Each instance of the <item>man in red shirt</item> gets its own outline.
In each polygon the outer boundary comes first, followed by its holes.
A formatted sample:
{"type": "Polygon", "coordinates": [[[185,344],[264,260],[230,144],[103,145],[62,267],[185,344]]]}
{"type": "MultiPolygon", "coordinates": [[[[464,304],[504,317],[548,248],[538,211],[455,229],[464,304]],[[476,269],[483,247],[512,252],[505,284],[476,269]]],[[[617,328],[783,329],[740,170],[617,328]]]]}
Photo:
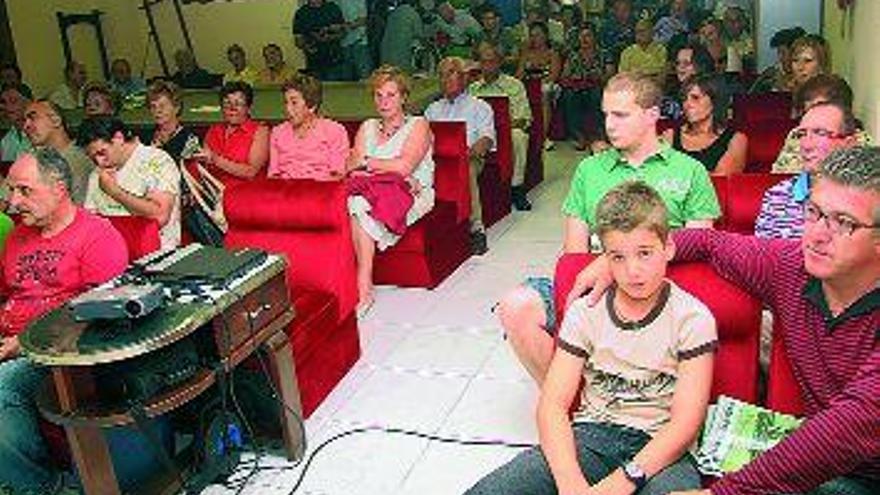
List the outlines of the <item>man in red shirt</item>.
{"type": "Polygon", "coordinates": [[[18,336],[32,321],[76,295],[121,273],[127,265],[128,257],[124,240],[108,221],[77,207],[71,200],[72,175],[66,160],[54,149],[44,148],[21,157],[11,166],[7,179],[10,205],[20,214],[19,224],[8,237],[0,264],[0,289],[3,299],[0,309],[0,440],[0,487],[11,488],[14,492],[53,493],[60,477],[53,471],[38,426],[38,415],[35,398],[45,375],[45,369],[20,355],[18,336]]]}
{"type": "MultiPolygon", "coordinates": [[[[677,248],[676,261],[708,261],[721,274],[765,302],[773,312],[804,403],[805,422],[787,438],[743,468],[720,479],[708,490],[689,493],[704,495],[761,495],[766,494],[873,495],[880,484],[880,277],[880,147],[859,147],[837,150],[822,162],[804,206],[804,233],[801,241],[763,239],[716,231],[681,230],[673,235],[677,248]]],[[[595,303],[610,281],[607,262],[601,258],[580,273],[572,293],[581,294],[588,287],[595,287],[588,298],[595,303]]]]}

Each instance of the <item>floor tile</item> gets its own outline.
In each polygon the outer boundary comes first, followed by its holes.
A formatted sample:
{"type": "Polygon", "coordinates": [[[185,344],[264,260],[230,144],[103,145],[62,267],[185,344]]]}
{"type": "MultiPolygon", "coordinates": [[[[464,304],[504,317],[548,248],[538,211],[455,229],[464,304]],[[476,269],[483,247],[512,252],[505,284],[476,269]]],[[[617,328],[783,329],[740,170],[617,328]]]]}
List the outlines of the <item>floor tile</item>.
{"type": "Polygon", "coordinates": [[[461,494],[487,473],[508,461],[518,453],[520,449],[498,446],[470,446],[437,442],[431,442],[425,453],[416,463],[397,493],[401,495],[448,495],[461,494]]]}
{"type": "Polygon", "coordinates": [[[535,421],[535,411],[538,395],[538,388],[530,382],[476,378],[469,384],[463,396],[440,428],[440,435],[458,438],[500,440],[508,442],[536,443],[538,439],[535,421]]]}
{"type": "Polygon", "coordinates": [[[383,363],[385,367],[406,370],[425,370],[455,374],[468,377],[474,375],[498,344],[498,340],[493,337],[490,332],[474,328],[455,328],[438,326],[414,330],[399,344],[383,363]]]}

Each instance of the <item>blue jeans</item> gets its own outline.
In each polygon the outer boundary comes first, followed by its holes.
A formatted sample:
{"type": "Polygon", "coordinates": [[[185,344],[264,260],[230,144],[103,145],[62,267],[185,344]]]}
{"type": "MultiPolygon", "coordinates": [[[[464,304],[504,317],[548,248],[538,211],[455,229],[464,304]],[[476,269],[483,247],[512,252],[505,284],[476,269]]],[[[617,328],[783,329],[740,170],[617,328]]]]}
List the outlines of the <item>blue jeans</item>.
{"type": "Polygon", "coordinates": [[[58,474],[52,469],[46,446],[38,425],[39,413],[36,405],[35,398],[46,375],[46,369],[24,358],[20,357],[0,363],[0,484],[11,488],[17,493],[50,493],[56,484],[58,474]]]}
{"type": "MultiPolygon", "coordinates": [[[[589,423],[577,423],[573,426],[578,462],[589,483],[596,483],[630,460],[651,438],[643,432],[617,425],[589,423]]],[[[492,472],[467,491],[466,495],[557,495],[556,486],[547,462],[540,449],[536,447],[522,452],[509,462],[492,472]]],[[[687,454],[652,477],[647,484],[637,495],[665,495],[672,491],[700,489],[700,478],[691,455],[687,454]]]]}

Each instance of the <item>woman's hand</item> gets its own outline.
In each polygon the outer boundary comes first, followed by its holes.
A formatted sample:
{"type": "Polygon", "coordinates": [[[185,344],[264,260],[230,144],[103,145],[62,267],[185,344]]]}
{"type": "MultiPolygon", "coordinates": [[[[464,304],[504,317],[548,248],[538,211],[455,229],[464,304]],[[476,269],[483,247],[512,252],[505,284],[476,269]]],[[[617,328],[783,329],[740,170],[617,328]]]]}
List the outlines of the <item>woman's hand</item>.
{"type": "Polygon", "coordinates": [[[214,152],[208,147],[203,147],[192,155],[192,158],[202,163],[212,164],[216,161],[216,156],[214,152]]]}

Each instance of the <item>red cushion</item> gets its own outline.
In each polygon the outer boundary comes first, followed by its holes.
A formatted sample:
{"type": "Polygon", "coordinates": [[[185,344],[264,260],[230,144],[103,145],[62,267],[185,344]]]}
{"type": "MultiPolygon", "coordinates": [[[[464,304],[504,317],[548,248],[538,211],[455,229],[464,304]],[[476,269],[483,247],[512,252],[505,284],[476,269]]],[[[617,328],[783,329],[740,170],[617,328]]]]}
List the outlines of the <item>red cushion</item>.
{"type": "Polygon", "coordinates": [[[498,167],[501,180],[509,183],[512,177],[513,169],[512,125],[509,108],[509,99],[505,96],[499,96],[495,97],[482,97],[492,108],[496,136],[495,151],[491,153],[487,159],[487,166],[491,163],[498,167]]]}
{"type": "Polygon", "coordinates": [[[734,174],[729,176],[727,185],[725,215],[725,230],[750,235],[754,233],[755,224],[766,190],[781,181],[787,179],[791,175],[781,174],[759,173],[749,173],[747,174],[734,174]]]}
{"type": "Polygon", "coordinates": [[[430,236],[442,235],[443,230],[449,226],[456,225],[455,217],[456,209],[454,205],[446,201],[438,201],[435,205],[433,209],[415,223],[408,227],[404,235],[400,240],[393,248],[397,252],[407,252],[424,253],[428,248],[430,236]]]}
{"type": "Polygon", "coordinates": [[[469,183],[470,166],[468,160],[468,150],[466,142],[466,131],[464,122],[431,122],[431,129],[434,136],[434,145],[435,179],[434,183],[437,199],[452,202],[456,205],[456,214],[457,222],[466,221],[470,215],[470,205],[471,201],[469,183]]]}
{"type": "Polygon", "coordinates": [[[743,93],[735,95],[733,99],[733,107],[734,119],[738,127],[746,132],[753,123],[768,120],[789,119],[791,114],[791,94],[786,92],[771,92],[767,93],[747,94],[743,93]]]}
{"type": "Polygon", "coordinates": [[[255,229],[276,229],[282,225],[286,228],[308,230],[330,230],[339,228],[340,216],[334,207],[344,206],[337,200],[346,193],[343,182],[322,182],[310,180],[292,180],[262,179],[257,181],[250,181],[232,187],[224,194],[225,198],[236,196],[236,201],[224,201],[224,211],[228,222],[234,223],[242,228],[255,229]],[[308,197],[308,201],[294,201],[298,197],[308,197]]]}
{"type": "Polygon", "coordinates": [[[769,172],[783,146],[789,131],[797,125],[796,121],[787,117],[781,117],[773,119],[767,119],[751,122],[741,128],[748,137],[747,163],[746,172],[769,172]]]}

